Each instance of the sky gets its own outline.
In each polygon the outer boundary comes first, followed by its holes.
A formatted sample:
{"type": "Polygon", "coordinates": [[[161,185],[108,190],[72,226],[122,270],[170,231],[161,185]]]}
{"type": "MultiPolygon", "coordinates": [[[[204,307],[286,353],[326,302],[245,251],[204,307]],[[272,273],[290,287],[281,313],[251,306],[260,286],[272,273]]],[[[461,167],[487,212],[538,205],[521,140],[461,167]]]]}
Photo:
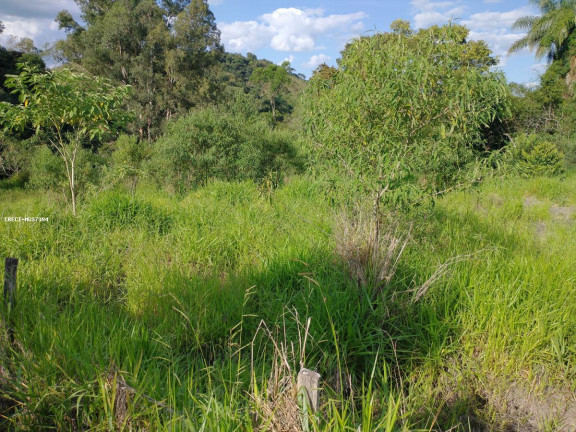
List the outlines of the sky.
{"type": "MultiPolygon", "coordinates": [[[[413,28],[424,28],[437,24],[452,22],[465,25],[470,29],[469,39],[486,41],[493,52],[499,59],[499,68],[504,71],[509,81],[530,84],[535,84],[546,66],[542,59],[537,59],[527,50],[507,57],[507,52],[512,43],[524,35],[521,31],[512,30],[512,25],[519,17],[539,14],[537,10],[526,0],[295,0],[208,0],[221,32],[221,41],[228,52],[251,53],[278,63],[288,60],[296,71],[309,77],[320,63],[335,65],[341,51],[350,39],[363,35],[388,31],[392,20],[401,19],[409,21],[413,28]]],[[[0,44],[6,44],[8,35],[32,38],[38,48],[66,36],[63,31],[59,31],[54,19],[59,11],[66,9],[79,21],[79,10],[73,0],[0,0],[0,19],[6,27],[4,34],[0,36],[0,44]]]]}

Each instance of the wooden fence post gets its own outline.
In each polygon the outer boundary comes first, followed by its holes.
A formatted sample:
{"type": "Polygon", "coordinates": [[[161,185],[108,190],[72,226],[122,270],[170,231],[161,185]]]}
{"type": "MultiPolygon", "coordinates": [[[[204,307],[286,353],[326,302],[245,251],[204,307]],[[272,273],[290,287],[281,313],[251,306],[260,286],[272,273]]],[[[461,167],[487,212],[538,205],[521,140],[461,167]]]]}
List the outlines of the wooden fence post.
{"type": "Polygon", "coordinates": [[[4,301],[10,309],[14,309],[15,303],[16,279],[17,276],[18,258],[6,258],[5,261],[4,286],[4,301]]]}
{"type": "Polygon", "coordinates": [[[301,369],[298,375],[297,382],[297,387],[299,394],[302,393],[307,397],[307,406],[309,406],[311,411],[314,413],[318,411],[319,402],[320,380],[321,375],[316,372],[306,369],[301,369]]]}
{"type": "Polygon", "coordinates": [[[3,296],[4,298],[4,302],[8,312],[8,317],[6,325],[8,326],[8,334],[11,342],[14,343],[14,332],[12,324],[12,311],[14,310],[16,302],[16,284],[17,276],[18,258],[6,258],[5,261],[4,286],[3,296]]]}

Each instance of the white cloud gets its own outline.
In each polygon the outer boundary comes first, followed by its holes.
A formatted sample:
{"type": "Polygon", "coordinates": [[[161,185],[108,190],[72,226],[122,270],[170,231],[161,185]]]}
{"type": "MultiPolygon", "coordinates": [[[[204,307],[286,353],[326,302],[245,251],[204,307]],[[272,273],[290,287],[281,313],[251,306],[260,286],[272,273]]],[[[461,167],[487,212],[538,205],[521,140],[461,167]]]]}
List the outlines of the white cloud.
{"type": "Polygon", "coordinates": [[[66,9],[73,13],[80,10],[73,0],[44,0],[40,1],[22,0],[2,0],[1,11],[2,9],[2,21],[8,21],[7,17],[38,18],[54,19],[59,11],[66,9]]]}
{"type": "Polygon", "coordinates": [[[414,11],[414,26],[417,28],[426,28],[435,25],[445,24],[452,20],[462,17],[466,10],[464,6],[459,5],[460,1],[443,1],[435,2],[428,0],[410,0],[414,11]]]}
{"type": "Polygon", "coordinates": [[[2,21],[5,26],[5,31],[0,37],[0,44],[5,44],[11,34],[20,38],[31,38],[35,43],[36,47],[41,48],[45,43],[52,42],[65,36],[64,32],[58,30],[58,24],[53,19],[43,18],[28,18],[9,16],[3,16],[2,21]]]}
{"type": "Polygon", "coordinates": [[[332,59],[328,56],[324,54],[316,54],[318,55],[313,55],[307,62],[303,64],[303,66],[310,69],[314,69],[320,65],[320,64],[327,63],[332,59]]]}
{"type": "Polygon", "coordinates": [[[221,39],[225,46],[227,51],[237,52],[238,51],[255,51],[267,44],[270,37],[270,31],[266,26],[255,21],[245,21],[243,22],[236,22],[229,24],[224,23],[218,24],[221,34],[221,39]]]}
{"type": "Polygon", "coordinates": [[[320,48],[317,41],[322,37],[335,37],[343,33],[358,33],[362,28],[362,20],[367,16],[362,12],[348,14],[324,16],[324,10],[318,9],[279,8],[270,13],[260,16],[257,21],[238,21],[231,23],[222,23],[218,25],[221,31],[221,38],[227,50],[244,52],[257,50],[263,47],[268,46],[278,51],[290,51],[294,52],[311,51],[320,48]]]}
{"type": "Polygon", "coordinates": [[[485,12],[473,14],[466,20],[461,23],[470,29],[469,38],[473,40],[484,40],[488,45],[495,55],[500,57],[500,67],[506,64],[508,51],[512,44],[524,36],[525,33],[512,31],[512,26],[518,18],[529,15],[533,12],[532,8],[528,6],[504,12],[485,12]]]}
{"type": "Polygon", "coordinates": [[[78,7],[73,0],[45,0],[41,1],[19,0],[0,0],[2,12],[0,19],[5,26],[5,31],[0,37],[0,45],[6,43],[8,36],[13,35],[19,38],[27,37],[34,40],[36,47],[41,48],[45,43],[49,43],[65,37],[64,31],[58,30],[58,24],[54,21],[59,11],[66,9],[70,11],[75,17],[79,16],[80,12],[78,7]]]}
{"type": "Polygon", "coordinates": [[[533,10],[530,6],[524,7],[505,12],[485,12],[473,14],[466,20],[461,23],[471,29],[484,29],[482,30],[492,29],[499,30],[511,28],[517,19],[524,16],[531,15],[533,10]]]}
{"type": "Polygon", "coordinates": [[[288,63],[292,64],[295,58],[294,55],[290,55],[289,57],[285,57],[281,63],[278,64],[281,64],[285,62],[290,62],[288,63]]]}

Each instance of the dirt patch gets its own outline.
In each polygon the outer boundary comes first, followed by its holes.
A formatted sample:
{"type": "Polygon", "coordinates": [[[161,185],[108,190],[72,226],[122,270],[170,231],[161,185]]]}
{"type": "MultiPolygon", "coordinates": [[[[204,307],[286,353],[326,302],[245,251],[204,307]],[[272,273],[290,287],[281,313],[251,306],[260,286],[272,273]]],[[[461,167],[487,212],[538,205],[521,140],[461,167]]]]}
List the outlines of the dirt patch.
{"type": "Polygon", "coordinates": [[[576,206],[570,206],[566,207],[554,205],[550,209],[550,214],[553,219],[562,222],[573,222],[576,214],[576,206]]]}
{"type": "Polygon", "coordinates": [[[559,432],[576,432],[576,398],[573,393],[566,389],[547,388],[539,392],[529,391],[517,382],[512,382],[503,390],[496,392],[486,391],[485,396],[495,411],[505,419],[506,430],[517,432],[526,432],[548,430],[559,432]]]}
{"type": "Polygon", "coordinates": [[[524,199],[523,204],[524,208],[531,208],[537,206],[539,206],[543,204],[543,202],[535,197],[531,196],[529,196],[524,199]]]}
{"type": "Polygon", "coordinates": [[[535,229],[535,233],[537,238],[541,240],[544,240],[548,231],[548,227],[546,223],[542,221],[541,221],[536,224],[535,229]]]}
{"type": "Polygon", "coordinates": [[[462,364],[456,363],[444,370],[435,383],[437,391],[435,399],[441,403],[437,417],[436,430],[447,430],[475,432],[576,432],[576,394],[570,387],[570,383],[554,385],[548,384],[543,377],[535,370],[536,377],[524,380],[519,376],[509,377],[495,373],[487,376],[479,365],[471,366],[475,373],[467,366],[463,371],[462,364]]]}

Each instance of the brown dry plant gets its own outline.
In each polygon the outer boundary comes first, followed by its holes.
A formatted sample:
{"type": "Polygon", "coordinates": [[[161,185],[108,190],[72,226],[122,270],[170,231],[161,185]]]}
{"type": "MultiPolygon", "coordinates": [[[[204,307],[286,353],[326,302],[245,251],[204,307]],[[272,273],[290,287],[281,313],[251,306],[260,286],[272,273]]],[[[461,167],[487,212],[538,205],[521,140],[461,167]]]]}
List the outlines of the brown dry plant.
{"type": "Polygon", "coordinates": [[[390,284],[397,270],[400,259],[410,239],[411,227],[404,228],[390,216],[376,218],[366,212],[358,211],[355,217],[341,216],[336,226],[336,251],[348,268],[350,276],[361,286],[370,289],[373,301],[381,294],[384,288],[390,284]]]}

